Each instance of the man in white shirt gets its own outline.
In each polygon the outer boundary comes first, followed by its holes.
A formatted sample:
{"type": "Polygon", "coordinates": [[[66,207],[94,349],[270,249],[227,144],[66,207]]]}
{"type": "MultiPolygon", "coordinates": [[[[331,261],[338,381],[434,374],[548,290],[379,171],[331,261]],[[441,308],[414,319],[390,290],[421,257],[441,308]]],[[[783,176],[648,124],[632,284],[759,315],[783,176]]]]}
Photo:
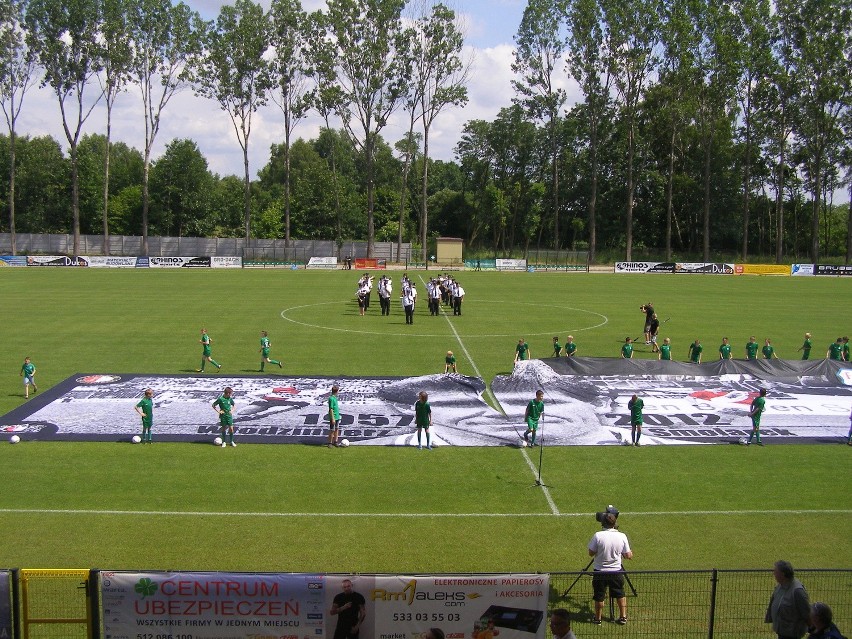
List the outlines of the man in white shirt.
{"type": "Polygon", "coordinates": [[[594,571],[593,582],[593,596],[595,607],[593,623],[600,625],[607,588],[611,596],[616,599],[620,616],[615,622],[623,626],[627,621],[627,604],[624,588],[624,575],[622,571],[622,558],[632,559],[633,555],[626,535],[616,529],[617,515],[608,510],[600,519],[604,530],[596,532],[590,541],[588,547],[589,556],[594,557],[593,564],[594,571]]]}

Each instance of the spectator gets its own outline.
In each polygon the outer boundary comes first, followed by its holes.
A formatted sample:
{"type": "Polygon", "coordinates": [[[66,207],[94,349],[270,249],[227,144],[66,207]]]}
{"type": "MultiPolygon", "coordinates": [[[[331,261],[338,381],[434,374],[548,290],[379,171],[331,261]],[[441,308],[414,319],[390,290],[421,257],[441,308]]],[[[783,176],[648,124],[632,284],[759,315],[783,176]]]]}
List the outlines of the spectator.
{"type": "Polygon", "coordinates": [[[846,639],[840,632],[836,625],[832,621],[833,617],[831,609],[827,604],[820,602],[815,602],[810,609],[810,623],[808,639],[846,639]]]}
{"type": "Polygon", "coordinates": [[[775,562],[773,572],[777,584],[772,594],[765,618],[765,623],[771,623],[773,631],[777,634],[778,639],[801,639],[806,633],[810,617],[810,609],[808,595],[802,583],[794,577],[793,567],[788,561],[780,560],[775,562]]]}
{"type": "Polygon", "coordinates": [[[627,624],[627,602],[624,590],[624,577],[622,565],[622,557],[632,559],[633,555],[626,536],[616,529],[617,515],[607,512],[601,519],[603,530],[596,532],[588,545],[589,556],[593,557],[594,574],[593,579],[594,616],[593,623],[599,626],[602,622],[602,615],[607,588],[609,588],[610,596],[616,599],[620,616],[615,622],[621,625],[627,624]]]}
{"type": "Polygon", "coordinates": [[[571,628],[569,611],[561,608],[553,611],[550,617],[550,629],[554,639],[576,639],[574,634],[571,628]]]}

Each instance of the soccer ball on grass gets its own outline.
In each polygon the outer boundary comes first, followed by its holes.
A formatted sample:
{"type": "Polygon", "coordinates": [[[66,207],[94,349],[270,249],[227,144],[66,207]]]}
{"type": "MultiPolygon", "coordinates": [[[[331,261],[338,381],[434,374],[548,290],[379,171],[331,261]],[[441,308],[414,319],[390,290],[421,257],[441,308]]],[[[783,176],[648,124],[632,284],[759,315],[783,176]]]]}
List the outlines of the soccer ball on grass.
{"type": "Polygon", "coordinates": [[[341,447],[348,447],[350,444],[349,440],[344,438],[345,439],[340,440],[339,444],[340,444],[341,447]]]}
{"type": "Polygon", "coordinates": [[[527,447],[527,441],[523,439],[520,439],[518,445],[520,448],[524,448],[527,447]]]}
{"type": "Polygon", "coordinates": [[[223,442],[222,438],[221,437],[217,437],[213,440],[213,444],[216,446],[221,446],[223,442]]]}
{"type": "Polygon", "coordinates": [[[17,435],[12,435],[9,440],[10,445],[11,444],[16,444],[20,442],[21,440],[19,436],[17,435]]]}
{"type": "Polygon", "coordinates": [[[134,444],[138,444],[142,441],[140,436],[139,435],[135,435],[131,438],[131,442],[134,444]]]}

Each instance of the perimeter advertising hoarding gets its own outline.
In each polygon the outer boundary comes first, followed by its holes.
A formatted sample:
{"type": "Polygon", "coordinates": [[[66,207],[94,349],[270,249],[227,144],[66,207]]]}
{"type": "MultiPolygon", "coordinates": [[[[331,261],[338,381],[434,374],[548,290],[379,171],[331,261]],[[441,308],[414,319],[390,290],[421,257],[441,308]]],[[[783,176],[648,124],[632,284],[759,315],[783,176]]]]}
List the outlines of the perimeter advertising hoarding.
{"type": "Polygon", "coordinates": [[[11,639],[13,631],[12,607],[11,590],[11,571],[5,570],[0,570],[0,639],[11,639]]]}
{"type": "Polygon", "coordinates": [[[852,276],[852,265],[814,265],[814,275],[821,276],[852,276]]]}
{"type": "Polygon", "coordinates": [[[495,265],[497,270],[520,270],[522,271],[527,269],[527,261],[523,259],[495,259],[495,265]]]}
{"type": "Polygon", "coordinates": [[[735,274],[740,275],[766,275],[787,276],[791,276],[791,266],[783,264],[735,264],[735,274]]]}
{"type": "Polygon", "coordinates": [[[549,575],[521,574],[440,576],[281,574],[100,572],[104,639],[300,639],[348,636],[356,623],[361,637],[380,639],[420,639],[432,628],[440,628],[446,637],[460,639],[499,635],[503,639],[544,639],[549,575]]]}
{"type": "Polygon", "coordinates": [[[673,273],[675,269],[675,263],[645,262],[617,262],[614,268],[614,272],[618,274],[633,273],[673,273]]]}

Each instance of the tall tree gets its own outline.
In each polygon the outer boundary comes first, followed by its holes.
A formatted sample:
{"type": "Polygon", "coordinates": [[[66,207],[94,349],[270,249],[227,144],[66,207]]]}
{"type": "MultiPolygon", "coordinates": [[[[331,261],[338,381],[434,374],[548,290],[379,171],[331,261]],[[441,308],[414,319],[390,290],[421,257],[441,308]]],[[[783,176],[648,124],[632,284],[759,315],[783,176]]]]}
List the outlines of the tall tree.
{"type": "Polygon", "coordinates": [[[44,73],[42,86],[49,86],[58,100],[64,132],[69,145],[71,164],[73,252],[79,255],[80,231],[79,182],[77,149],[83,125],[102,96],[101,92],[96,93],[93,99],[88,100],[86,91],[92,78],[102,67],[103,52],[98,40],[101,17],[101,4],[87,0],[68,0],[58,3],[54,0],[31,0],[26,14],[27,42],[34,52],[44,73]]]}
{"type": "Polygon", "coordinates": [[[249,167],[249,146],[253,117],[257,110],[266,103],[273,81],[271,64],[266,54],[272,43],[272,19],[260,5],[248,0],[236,0],[235,4],[222,6],[214,28],[208,31],[205,38],[205,51],[198,66],[195,84],[197,92],[217,102],[222,110],[226,111],[231,121],[243,154],[244,176],[244,228],[246,241],[250,239],[251,205],[251,187],[249,167]]]}
{"type": "Polygon", "coordinates": [[[625,212],[626,234],[626,261],[632,261],[633,231],[633,218],[635,187],[634,173],[637,127],[640,107],[646,85],[657,64],[655,49],[659,39],[659,26],[656,0],[607,0],[603,3],[606,30],[609,70],[620,102],[622,119],[626,130],[627,139],[626,160],[626,203],[625,212]]]}
{"type": "Polygon", "coordinates": [[[308,84],[308,73],[311,61],[308,56],[308,47],[310,23],[308,16],[302,9],[300,0],[273,0],[271,8],[273,23],[273,44],[275,51],[273,66],[276,88],[272,93],[272,99],[279,106],[284,118],[284,208],[283,217],[285,246],[289,245],[291,229],[290,221],[291,211],[291,164],[290,151],[292,134],[296,126],[307,114],[313,97],[308,84]]]}
{"type": "Polygon", "coordinates": [[[553,248],[560,249],[559,198],[559,168],[560,142],[558,134],[559,113],[568,98],[565,89],[558,85],[557,67],[563,67],[566,44],[564,17],[567,9],[567,0],[530,0],[525,9],[515,40],[516,45],[513,69],[520,79],[512,82],[514,89],[519,95],[518,100],[534,120],[544,120],[547,127],[550,151],[550,189],[553,225],[553,248]]]}
{"type": "Polygon", "coordinates": [[[454,12],[443,4],[434,4],[429,12],[423,11],[415,24],[411,51],[412,71],[411,77],[412,93],[416,98],[423,131],[423,142],[420,209],[420,237],[423,261],[428,258],[428,194],[429,144],[431,128],[439,115],[445,108],[467,104],[468,98],[466,86],[469,66],[461,57],[464,40],[454,12]]]}
{"type": "Polygon", "coordinates": [[[810,258],[815,264],[819,257],[820,204],[823,192],[825,171],[830,158],[837,155],[842,138],[839,128],[839,121],[844,108],[848,108],[852,95],[850,79],[849,41],[852,36],[852,11],[847,0],[802,0],[793,7],[796,19],[785,23],[791,30],[793,69],[801,81],[797,101],[802,116],[795,131],[799,146],[805,158],[805,167],[811,198],[811,234],[810,258]]]}
{"type": "Polygon", "coordinates": [[[106,141],[104,159],[103,204],[102,216],[103,228],[103,249],[105,254],[109,256],[109,222],[108,218],[109,200],[112,111],[118,95],[125,87],[129,79],[132,56],[128,28],[129,0],[101,0],[103,4],[103,19],[101,29],[101,41],[104,50],[103,71],[99,76],[106,106],[107,115],[106,128],[106,141]]]}
{"type": "Polygon", "coordinates": [[[25,40],[23,24],[26,0],[1,0],[0,5],[0,70],[0,107],[3,111],[9,134],[9,195],[8,199],[11,254],[16,255],[15,198],[17,120],[21,112],[25,95],[37,80],[35,73],[35,56],[25,40]]]}
{"type": "Polygon", "coordinates": [[[763,133],[766,118],[761,116],[759,84],[766,84],[766,79],[771,78],[774,62],[772,54],[772,24],[773,18],[769,0],[738,0],[733,3],[739,49],[737,56],[740,70],[737,93],[740,110],[740,135],[743,145],[743,172],[742,209],[743,227],[741,257],[746,262],[748,254],[750,211],[750,196],[753,188],[751,171],[755,149],[760,146],[765,137],[763,133]]]}
{"type": "Polygon", "coordinates": [[[133,51],[132,73],[141,90],[145,130],[144,145],[144,167],[142,189],[142,253],[148,255],[149,176],[152,150],[158,133],[163,112],[174,95],[189,86],[190,72],[189,61],[200,52],[200,35],[203,30],[203,24],[199,15],[182,2],[173,5],[170,0],[135,0],[130,18],[130,38],[133,51]]]}
{"type": "Polygon", "coordinates": [[[375,242],[375,157],[379,135],[405,94],[411,67],[410,43],[405,40],[409,32],[403,28],[401,17],[404,0],[328,0],[329,27],[337,48],[336,82],[340,90],[339,114],[352,141],[363,155],[367,198],[367,255],[372,258],[375,242]]]}
{"type": "Polygon", "coordinates": [[[611,77],[608,72],[607,54],[604,48],[604,36],[602,28],[602,14],[597,0],[571,0],[568,12],[569,43],[567,68],[570,74],[579,85],[585,97],[585,105],[581,111],[588,131],[589,183],[587,206],[588,219],[589,261],[595,264],[597,245],[596,228],[599,169],[600,140],[605,118],[610,106],[610,95],[611,77]]]}

